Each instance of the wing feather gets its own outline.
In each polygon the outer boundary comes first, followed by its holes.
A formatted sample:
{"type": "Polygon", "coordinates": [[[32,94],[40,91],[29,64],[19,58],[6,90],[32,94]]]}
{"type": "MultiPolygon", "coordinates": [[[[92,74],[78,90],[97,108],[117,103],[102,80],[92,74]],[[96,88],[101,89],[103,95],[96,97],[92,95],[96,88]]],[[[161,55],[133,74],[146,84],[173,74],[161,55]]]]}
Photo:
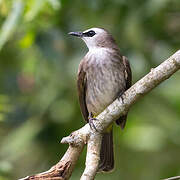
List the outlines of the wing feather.
{"type": "Polygon", "coordinates": [[[77,81],[78,93],[79,100],[81,112],[85,120],[88,122],[88,117],[89,115],[86,104],[86,85],[87,81],[86,76],[86,72],[84,70],[83,65],[83,61],[79,66],[78,77],[77,81]]]}
{"type": "MultiPolygon", "coordinates": [[[[130,88],[132,84],[132,74],[129,62],[127,58],[128,57],[123,56],[122,58],[124,66],[125,66],[125,76],[126,86],[126,90],[130,88]]],[[[117,120],[116,119],[116,123],[121,126],[121,127],[123,130],[126,124],[127,114],[122,116],[117,120]]]]}
{"type": "Polygon", "coordinates": [[[129,62],[127,57],[123,56],[123,63],[125,67],[125,72],[126,86],[126,90],[130,88],[132,84],[132,74],[129,62]]]}

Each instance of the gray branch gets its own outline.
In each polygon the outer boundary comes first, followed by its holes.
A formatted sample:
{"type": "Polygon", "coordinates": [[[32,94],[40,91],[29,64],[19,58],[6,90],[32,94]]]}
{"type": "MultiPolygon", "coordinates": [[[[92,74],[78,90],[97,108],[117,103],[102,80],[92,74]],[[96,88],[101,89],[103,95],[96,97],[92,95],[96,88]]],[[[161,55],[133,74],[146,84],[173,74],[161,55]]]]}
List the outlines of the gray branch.
{"type": "Polygon", "coordinates": [[[180,180],[180,176],[174,176],[176,177],[172,177],[164,179],[165,180],[180,180]]]}
{"type": "Polygon", "coordinates": [[[96,126],[97,131],[90,129],[89,125],[87,124],[80,129],[74,132],[69,136],[62,139],[61,143],[68,143],[69,147],[67,151],[61,160],[54,166],[50,170],[43,173],[31,176],[22,179],[20,180],[49,179],[64,180],[70,178],[71,174],[76,163],[83,149],[85,144],[87,144],[86,166],[84,171],[81,177],[81,180],[92,180],[94,179],[98,169],[99,157],[101,144],[102,132],[112,123],[122,115],[126,113],[134,103],[157,86],[162,82],[167,79],[177,71],[180,69],[180,50],[173,55],[162,63],[157,67],[153,69],[145,76],[137,82],[123,94],[123,98],[118,98],[101,113],[97,117],[98,121],[94,121],[94,125],[96,126]]]}

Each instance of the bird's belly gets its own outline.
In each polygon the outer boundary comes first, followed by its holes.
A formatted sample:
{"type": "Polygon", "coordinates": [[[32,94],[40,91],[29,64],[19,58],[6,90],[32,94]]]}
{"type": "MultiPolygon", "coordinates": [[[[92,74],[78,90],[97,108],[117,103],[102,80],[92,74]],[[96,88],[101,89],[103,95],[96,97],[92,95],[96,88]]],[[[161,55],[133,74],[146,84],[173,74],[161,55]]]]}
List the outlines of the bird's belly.
{"type": "Polygon", "coordinates": [[[91,112],[95,116],[102,112],[104,109],[116,99],[119,93],[124,92],[124,83],[123,83],[120,78],[119,81],[114,79],[112,79],[114,77],[109,78],[100,76],[102,77],[97,79],[96,78],[91,80],[92,82],[87,86],[86,97],[86,103],[89,114],[91,112]]]}

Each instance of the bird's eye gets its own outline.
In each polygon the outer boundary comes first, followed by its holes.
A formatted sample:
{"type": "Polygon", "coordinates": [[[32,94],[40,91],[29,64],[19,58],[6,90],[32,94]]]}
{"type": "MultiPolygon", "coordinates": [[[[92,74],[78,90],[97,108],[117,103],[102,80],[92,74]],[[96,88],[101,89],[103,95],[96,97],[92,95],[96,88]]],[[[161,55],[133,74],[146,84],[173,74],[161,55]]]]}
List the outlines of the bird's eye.
{"type": "Polygon", "coordinates": [[[96,34],[95,31],[91,30],[82,34],[87,37],[92,37],[96,34]]]}

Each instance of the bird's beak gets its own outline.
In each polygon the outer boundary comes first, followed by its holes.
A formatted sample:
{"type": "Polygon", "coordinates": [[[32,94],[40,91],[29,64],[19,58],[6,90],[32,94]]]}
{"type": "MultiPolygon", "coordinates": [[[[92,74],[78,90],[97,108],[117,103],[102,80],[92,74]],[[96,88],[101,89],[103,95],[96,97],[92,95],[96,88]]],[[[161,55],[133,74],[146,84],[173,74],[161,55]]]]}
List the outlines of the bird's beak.
{"type": "Polygon", "coordinates": [[[69,32],[68,34],[73,36],[82,37],[83,36],[83,32],[69,32]]]}

